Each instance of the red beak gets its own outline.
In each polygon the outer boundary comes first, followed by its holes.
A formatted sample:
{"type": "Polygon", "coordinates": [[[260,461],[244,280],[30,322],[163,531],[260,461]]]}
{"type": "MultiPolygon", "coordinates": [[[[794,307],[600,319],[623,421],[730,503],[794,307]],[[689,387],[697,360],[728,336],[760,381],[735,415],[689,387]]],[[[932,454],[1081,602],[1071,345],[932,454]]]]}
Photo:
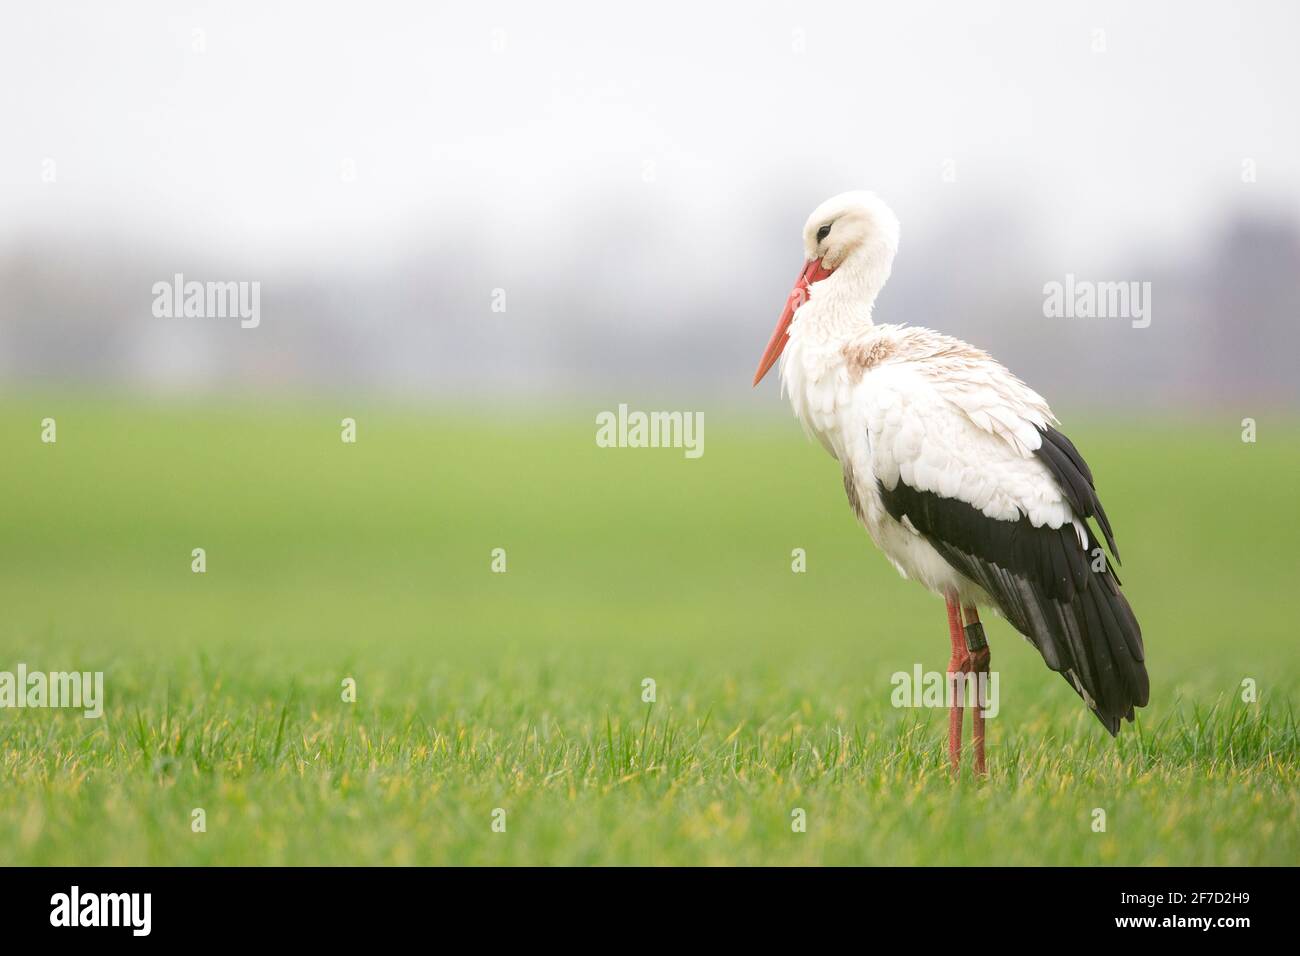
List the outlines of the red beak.
{"type": "Polygon", "coordinates": [[[821,259],[812,259],[807,262],[787,300],[774,332],[761,359],[752,384],[756,387],[769,370],[776,362],[788,341],[788,330],[795,312],[808,298],[810,285],[830,275],[832,271],[822,268],[821,259]]]}

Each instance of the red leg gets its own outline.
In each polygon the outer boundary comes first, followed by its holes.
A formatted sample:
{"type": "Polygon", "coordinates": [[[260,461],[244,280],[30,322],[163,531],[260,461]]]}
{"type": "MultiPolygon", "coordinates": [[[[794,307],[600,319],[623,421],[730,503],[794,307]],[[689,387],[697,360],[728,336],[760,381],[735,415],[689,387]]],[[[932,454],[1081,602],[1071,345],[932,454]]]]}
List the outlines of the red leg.
{"type": "MultiPolygon", "coordinates": [[[[945,596],[952,652],[948,668],[947,679],[949,687],[955,687],[957,679],[954,675],[963,673],[969,665],[965,637],[962,626],[960,606],[956,592],[950,592],[945,596]]],[[[956,775],[959,771],[963,726],[963,703],[960,695],[954,692],[950,709],[949,732],[949,754],[952,774],[956,775]]]]}
{"type": "MultiPolygon", "coordinates": [[[[990,651],[986,643],[976,607],[972,605],[964,607],[966,625],[966,646],[969,653],[969,667],[975,678],[977,690],[982,688],[987,696],[990,651]]],[[[977,700],[972,713],[973,730],[974,770],[977,775],[987,775],[985,754],[985,735],[983,705],[987,700],[977,700]]]]}

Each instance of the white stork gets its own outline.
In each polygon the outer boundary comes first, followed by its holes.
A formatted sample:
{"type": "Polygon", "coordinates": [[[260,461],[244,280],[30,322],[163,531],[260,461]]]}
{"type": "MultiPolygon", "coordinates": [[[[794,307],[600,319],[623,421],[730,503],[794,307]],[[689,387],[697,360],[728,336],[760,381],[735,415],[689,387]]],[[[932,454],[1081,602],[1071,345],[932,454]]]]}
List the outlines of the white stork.
{"type": "MultiPolygon", "coordinates": [[[[755,386],[784,352],[780,376],[799,420],[842,465],[845,491],[858,520],[903,577],[915,580],[946,601],[952,654],[948,672],[986,680],[990,655],[977,609],[981,605],[995,609],[1036,647],[1049,667],[1062,674],[1111,734],[1149,700],[1141,629],[1087,521],[1095,518],[1116,561],[1119,555],[1089,468],[1042,398],[988,354],[957,339],[926,328],[873,323],[873,303],[890,275],[899,237],[897,216],[872,192],[848,192],[826,201],[808,218],[803,234],[806,263],[756,371],[755,386]]],[[[959,771],[963,723],[961,695],[950,705],[949,754],[953,772],[959,771]]],[[[972,716],[976,774],[985,774],[983,711],[975,705],[972,716]]]]}

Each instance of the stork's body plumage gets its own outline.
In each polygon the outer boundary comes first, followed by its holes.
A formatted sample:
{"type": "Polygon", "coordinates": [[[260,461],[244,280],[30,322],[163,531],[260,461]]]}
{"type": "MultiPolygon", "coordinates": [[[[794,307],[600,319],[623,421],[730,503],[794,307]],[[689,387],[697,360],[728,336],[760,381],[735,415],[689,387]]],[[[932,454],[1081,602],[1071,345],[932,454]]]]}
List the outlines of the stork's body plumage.
{"type": "MultiPolygon", "coordinates": [[[[993,607],[1038,648],[1047,664],[1065,677],[1112,734],[1147,701],[1148,685],[1140,628],[1088,520],[1095,520],[1116,558],[1111,527],[1095,491],[1091,471],[1058,425],[1045,400],[982,350],[927,328],[873,323],[873,302],[889,274],[898,237],[897,219],[872,194],[852,193],[832,199],[814,212],[805,229],[806,267],[761,365],[756,382],[782,351],[781,381],[802,424],[840,462],[850,504],[874,542],[905,578],[915,580],[947,600],[954,655],[950,670],[986,669],[988,656],[975,608],[993,607]],[[962,632],[960,609],[966,610],[967,626],[962,632]]],[[[976,770],[983,770],[983,720],[976,714],[976,770]]],[[[960,710],[954,714],[957,752],[960,747],[960,710]]]]}

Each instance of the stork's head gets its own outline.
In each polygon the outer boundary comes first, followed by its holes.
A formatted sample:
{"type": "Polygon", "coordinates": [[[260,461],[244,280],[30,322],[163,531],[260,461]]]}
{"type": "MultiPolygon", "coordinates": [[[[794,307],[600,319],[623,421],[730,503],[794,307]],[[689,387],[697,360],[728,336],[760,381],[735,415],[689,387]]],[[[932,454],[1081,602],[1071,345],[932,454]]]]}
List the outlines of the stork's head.
{"type": "Polygon", "coordinates": [[[837,274],[865,298],[873,298],[888,278],[898,243],[899,225],[897,218],[885,203],[872,192],[852,190],[824,201],[808,218],[803,231],[805,262],[759,365],[753,383],[757,385],[778,359],[788,340],[789,327],[796,311],[808,298],[811,285],[837,274]]]}
{"type": "Polygon", "coordinates": [[[891,262],[898,245],[899,223],[891,209],[874,193],[865,191],[851,191],[828,199],[815,209],[805,224],[803,231],[805,258],[820,260],[825,271],[830,274],[843,267],[863,267],[883,261],[891,262]]]}

